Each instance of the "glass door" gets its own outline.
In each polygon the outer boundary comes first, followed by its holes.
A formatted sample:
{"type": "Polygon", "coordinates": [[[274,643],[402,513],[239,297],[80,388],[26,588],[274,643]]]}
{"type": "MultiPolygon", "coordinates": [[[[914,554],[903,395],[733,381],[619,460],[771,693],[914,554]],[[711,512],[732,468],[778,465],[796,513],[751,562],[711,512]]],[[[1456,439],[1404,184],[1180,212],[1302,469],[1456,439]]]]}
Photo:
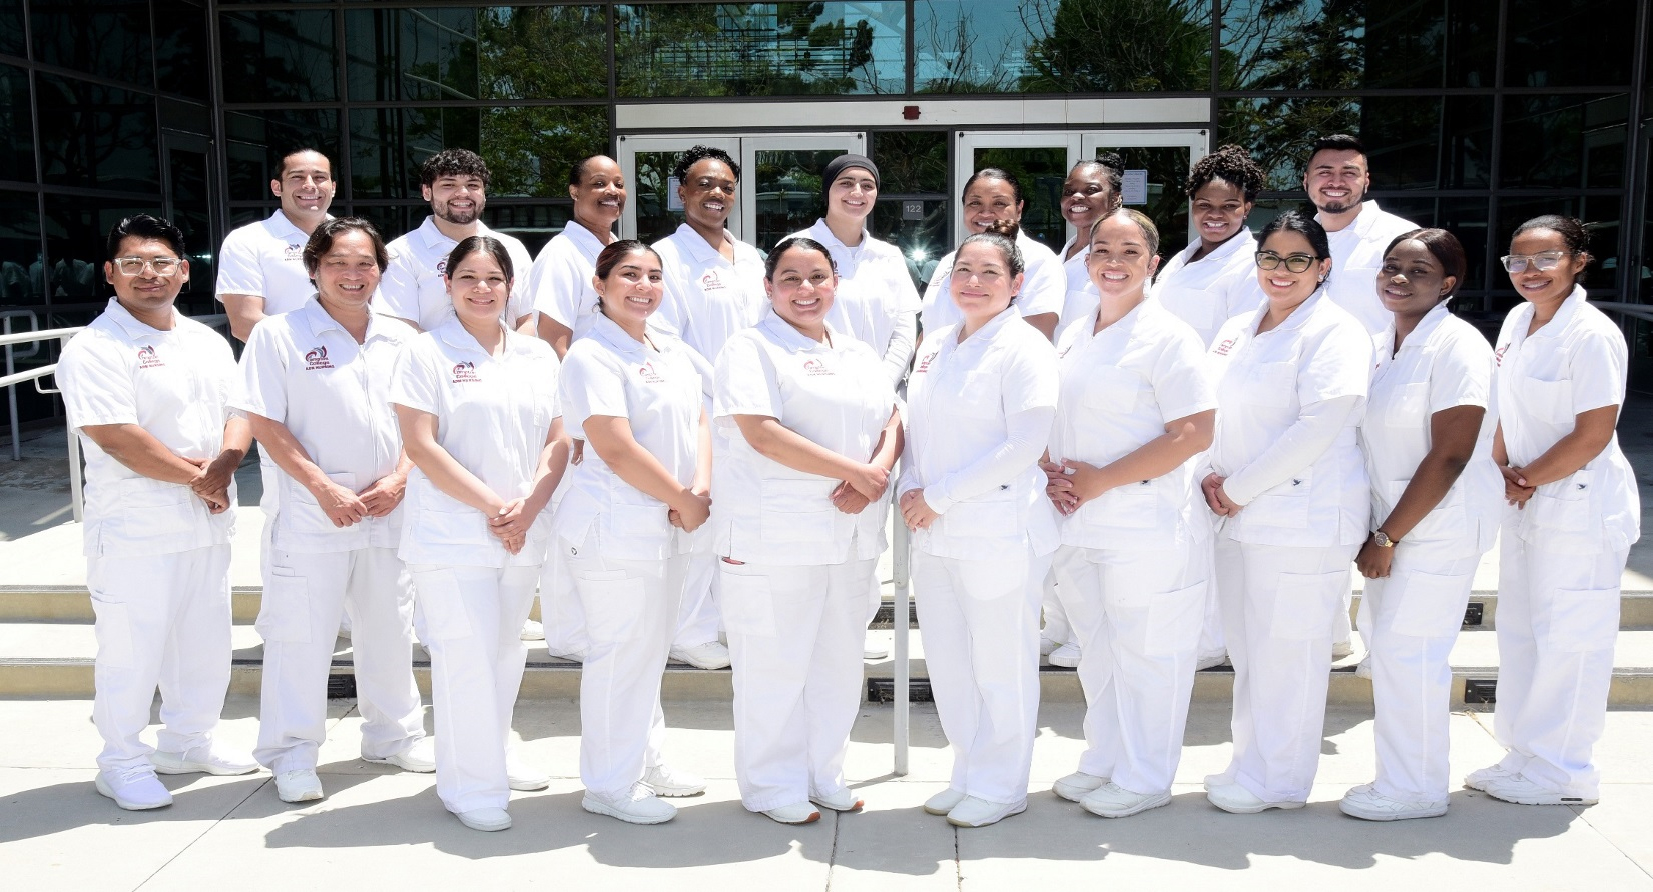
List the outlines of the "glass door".
{"type": "Polygon", "coordinates": [[[163,212],[183,233],[191,269],[190,279],[178,298],[187,314],[213,313],[212,291],[216,277],[212,248],[216,241],[213,216],[219,205],[216,196],[218,179],[214,167],[215,157],[210,140],[204,136],[168,130],[162,133],[163,162],[162,171],[163,212]]]}
{"type": "MultiPolygon", "coordinates": [[[[732,135],[702,135],[698,136],[620,136],[618,161],[627,185],[628,199],[621,223],[621,237],[638,239],[650,244],[672,234],[683,221],[683,212],[671,174],[679,154],[696,145],[705,145],[723,149],[736,159],[740,158],[740,138],[732,135]]],[[[738,210],[747,201],[744,194],[737,199],[737,214],[729,220],[729,229],[738,238],[743,238],[738,210]]]]}
{"type": "Polygon", "coordinates": [[[1169,257],[1186,246],[1196,235],[1189,215],[1185,184],[1192,165],[1209,153],[1207,132],[1198,130],[1173,131],[1096,131],[1082,135],[1082,158],[1096,158],[1107,152],[1118,153],[1124,162],[1124,205],[1141,211],[1154,221],[1161,235],[1160,257],[1169,257]]]}

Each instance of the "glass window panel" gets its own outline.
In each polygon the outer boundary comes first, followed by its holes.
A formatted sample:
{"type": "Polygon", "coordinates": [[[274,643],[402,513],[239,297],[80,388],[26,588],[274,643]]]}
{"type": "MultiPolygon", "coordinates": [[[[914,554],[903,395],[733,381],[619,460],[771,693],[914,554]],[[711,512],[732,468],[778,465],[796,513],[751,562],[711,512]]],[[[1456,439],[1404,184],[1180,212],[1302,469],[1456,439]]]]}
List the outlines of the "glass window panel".
{"type": "Polygon", "coordinates": [[[288,102],[329,101],[339,99],[334,41],[334,14],[329,11],[223,12],[220,17],[221,50],[225,100],[229,102],[288,102]]]}
{"type": "Polygon", "coordinates": [[[515,99],[606,98],[608,82],[608,31],[606,11],[598,6],[567,7],[495,7],[478,10],[477,27],[479,42],[480,93],[484,98],[515,99]],[[546,52],[546,47],[556,47],[556,52],[546,52]]]}
{"type": "Polygon", "coordinates": [[[1466,188],[1491,186],[1491,165],[1493,154],[1493,98],[1477,96],[1453,96],[1445,98],[1442,124],[1441,187],[1446,188],[1466,188]]]}
{"type": "Polygon", "coordinates": [[[28,74],[24,69],[8,65],[0,65],[0,133],[0,179],[32,182],[36,180],[33,145],[33,124],[31,119],[28,74]]]}
{"type": "Polygon", "coordinates": [[[406,205],[358,205],[353,205],[350,212],[354,215],[368,219],[379,231],[381,235],[387,242],[415,228],[422,223],[429,205],[410,206],[406,205]]]}
{"type": "Polygon", "coordinates": [[[226,152],[229,201],[273,201],[268,184],[274,176],[281,157],[297,148],[314,148],[330,158],[337,169],[340,155],[338,112],[330,109],[296,109],[288,110],[225,112],[227,143],[226,152]]]}
{"type": "Polygon", "coordinates": [[[879,166],[881,190],[883,195],[939,193],[944,197],[947,191],[949,131],[879,131],[872,136],[872,160],[879,166]]]}
{"type": "Polygon", "coordinates": [[[447,147],[473,147],[477,145],[481,110],[461,108],[358,109],[351,110],[352,199],[386,198],[393,199],[418,198],[420,194],[419,170],[424,160],[447,147]]]}
{"type": "Polygon", "coordinates": [[[1442,99],[1410,97],[1367,97],[1359,102],[1360,115],[1357,134],[1367,148],[1371,187],[1378,190],[1399,189],[1435,189],[1438,183],[1438,164],[1440,153],[1442,99]]]}
{"type": "MultiPolygon", "coordinates": [[[[1618,252],[1621,200],[1618,196],[1584,196],[1563,194],[1559,195],[1500,199],[1496,251],[1500,255],[1506,253],[1514,231],[1524,221],[1546,214],[1558,214],[1581,218],[1591,232],[1590,251],[1595,259],[1588,268],[1585,287],[1598,293],[1618,291],[1618,252]]],[[[1493,285],[1499,290],[1514,294],[1507,274],[1498,268],[1493,285]]],[[[1504,311],[1515,305],[1519,298],[1513,298],[1504,303],[1504,311]]]]}
{"type": "Polygon", "coordinates": [[[1224,89],[1341,89],[1458,86],[1493,86],[1498,20],[1498,4],[1419,0],[1293,3],[1284,4],[1270,0],[1221,0],[1222,36],[1219,82],[1224,89]]]}
{"type": "MultiPolygon", "coordinates": [[[[974,172],[992,166],[1010,173],[1020,183],[1024,205],[1020,225],[1023,232],[1054,250],[1058,249],[1066,242],[1066,223],[1060,212],[1060,190],[1068,171],[1066,146],[1043,147],[977,148],[970,167],[974,172]]],[[[964,183],[959,183],[961,195],[964,183]]]]}
{"type": "Polygon", "coordinates": [[[0,192],[0,307],[27,307],[43,304],[45,299],[44,264],[41,258],[38,205],[35,194],[22,192],[0,192]]]}
{"type": "Polygon", "coordinates": [[[40,139],[46,184],[156,193],[160,192],[155,107],[153,96],[46,74],[38,74],[40,139]]]}
{"type": "Polygon", "coordinates": [[[1503,129],[1501,179],[1504,187],[1611,188],[1623,186],[1628,97],[1624,94],[1605,96],[1570,95],[1506,96],[1503,129]]]}
{"type": "Polygon", "coordinates": [[[1509,7],[1505,86],[1535,87],[1629,85],[1634,55],[1635,28],[1628,26],[1636,20],[1636,0],[1511,0],[1509,7]]]}
{"type": "Polygon", "coordinates": [[[760,150],[755,153],[754,170],[743,171],[743,176],[753,179],[752,192],[756,206],[756,232],[746,234],[746,240],[767,252],[784,237],[810,226],[826,212],[821,179],[826,165],[844,153],[840,149],[789,150],[760,150]]]}
{"type": "MultiPolygon", "coordinates": [[[[1487,252],[1489,237],[1489,202],[1482,198],[1442,198],[1437,203],[1438,207],[1432,220],[1421,215],[1410,218],[1423,225],[1431,225],[1446,229],[1454,234],[1465,248],[1467,259],[1467,271],[1464,282],[1460,286],[1460,291],[1478,292],[1488,290],[1491,284],[1488,279],[1487,252]]],[[[1459,301],[1455,308],[1466,315],[1474,315],[1467,310],[1478,308],[1484,310],[1478,301],[1459,301]]]]}
{"type": "Polygon", "coordinates": [[[168,187],[167,199],[172,221],[183,233],[187,255],[191,265],[190,281],[183,287],[188,294],[200,291],[211,294],[215,278],[215,257],[211,221],[213,187],[210,178],[210,163],[206,152],[198,149],[173,146],[167,151],[168,187]]]}
{"type": "Polygon", "coordinates": [[[206,101],[208,97],[210,78],[206,14],[203,5],[195,0],[154,0],[156,45],[156,84],[158,89],[206,101]]]}
{"type": "Polygon", "coordinates": [[[24,20],[24,0],[0,0],[0,54],[8,54],[22,57],[27,55],[26,34],[24,20]]]}
{"type": "Polygon", "coordinates": [[[140,213],[157,214],[157,207],[125,205],[97,199],[51,195],[46,202],[47,269],[50,299],[53,304],[100,304],[112,294],[101,273],[108,230],[124,217],[140,213]]]}
{"type": "Polygon", "coordinates": [[[893,0],[854,2],[656,5],[622,5],[615,7],[617,84],[621,97],[869,94],[900,92],[905,89],[906,3],[893,0]]]}
{"type": "Polygon", "coordinates": [[[478,61],[477,10],[462,8],[434,8],[430,9],[388,9],[347,11],[345,19],[349,96],[352,101],[387,100],[437,100],[472,99],[478,95],[478,61]]]}
{"type": "Polygon", "coordinates": [[[30,19],[37,61],[128,83],[146,88],[152,87],[152,73],[148,1],[144,0],[33,0],[30,19]]]}
{"type": "Polygon", "coordinates": [[[1209,0],[1164,0],[1124,3],[1113,0],[1026,0],[1018,4],[992,4],[998,11],[987,13],[988,4],[968,3],[949,18],[949,7],[960,7],[959,3],[919,3],[919,20],[924,23],[926,12],[954,24],[941,32],[947,39],[928,48],[939,57],[954,53],[970,38],[967,22],[975,25],[980,36],[987,14],[1001,19],[1000,26],[1008,29],[1004,51],[1012,55],[1018,71],[1010,89],[1022,92],[1053,93],[1084,91],[1142,92],[1209,89],[1211,78],[1211,12],[1209,0]]]}
{"type": "Polygon", "coordinates": [[[524,196],[567,200],[567,177],[573,165],[584,158],[609,151],[609,119],[607,105],[489,108],[483,110],[479,152],[488,164],[492,178],[490,196],[524,196]]]}
{"type": "Polygon", "coordinates": [[[674,151],[644,151],[635,153],[635,179],[628,184],[628,201],[634,205],[637,218],[637,238],[647,243],[652,243],[673,233],[684,220],[684,211],[671,209],[669,181],[679,153],[674,151]]]}
{"type": "Polygon", "coordinates": [[[512,235],[520,239],[531,254],[536,258],[543,245],[570,223],[572,208],[571,202],[565,201],[560,203],[522,204],[508,204],[490,203],[483,212],[484,221],[492,229],[512,235]]]}
{"type": "MultiPolygon", "coordinates": [[[[1268,176],[1267,191],[1301,191],[1302,170],[1316,134],[1343,132],[1358,133],[1360,123],[1360,101],[1334,97],[1288,98],[1270,98],[1219,100],[1219,131],[1213,145],[1232,143],[1247,147],[1268,176]]],[[[1266,220],[1251,224],[1260,228],[1266,220]]]]}
{"type": "Polygon", "coordinates": [[[925,289],[937,263],[952,247],[947,236],[950,220],[950,202],[943,198],[916,200],[880,200],[876,203],[868,226],[874,235],[899,247],[906,256],[908,271],[921,292],[925,289]],[[918,204],[917,214],[907,214],[909,202],[918,204]]]}
{"type": "MultiPolygon", "coordinates": [[[[1185,185],[1190,169],[1190,151],[1184,147],[1105,147],[1098,148],[1098,155],[1108,152],[1117,153],[1123,161],[1125,170],[1142,169],[1147,171],[1147,200],[1144,204],[1128,206],[1145,214],[1153,220],[1160,233],[1161,241],[1158,253],[1163,259],[1172,256],[1188,244],[1189,206],[1185,185]]],[[[1053,208],[1060,214],[1060,181],[1051,199],[1053,208]]],[[[1059,242],[1052,245],[1055,249],[1063,243],[1059,242]]]]}

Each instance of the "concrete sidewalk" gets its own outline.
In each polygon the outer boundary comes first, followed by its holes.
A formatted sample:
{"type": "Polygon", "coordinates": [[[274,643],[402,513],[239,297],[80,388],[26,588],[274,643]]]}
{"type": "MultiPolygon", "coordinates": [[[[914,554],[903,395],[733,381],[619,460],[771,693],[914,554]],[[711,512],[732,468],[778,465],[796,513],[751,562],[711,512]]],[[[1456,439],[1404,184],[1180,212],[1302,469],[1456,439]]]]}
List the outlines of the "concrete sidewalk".
{"type": "MultiPolygon", "coordinates": [[[[267,772],[238,778],[163,777],[178,799],[171,808],[125,813],[94,792],[92,760],[100,743],[89,721],[89,701],[0,701],[0,725],[13,730],[0,744],[0,854],[5,888],[33,892],[125,890],[280,890],[367,881],[365,888],[501,888],[713,890],[978,890],[1064,888],[1384,889],[1653,890],[1653,758],[1646,746],[1653,714],[1613,712],[1599,756],[1605,779],[1601,804],[1588,808],[1514,806],[1466,790],[1453,793],[1451,813],[1439,819],[1376,825],[1344,817],[1334,803],[1348,787],[1371,779],[1372,745],[1369,711],[1330,711],[1318,783],[1306,810],[1236,817],[1205,802],[1199,781],[1227,763],[1227,707],[1195,704],[1173,804],[1121,821],[1097,818],[1047,792],[1052,780],[1072,770],[1082,748],[1079,704],[1048,704],[1042,711],[1028,811],[987,829],[957,830],[919,807],[945,784],[950,763],[932,707],[914,709],[912,774],[892,777],[889,709],[864,706],[846,769],[868,810],[800,827],[780,826],[740,808],[732,770],[731,707],[725,702],[668,702],[668,754],[673,764],[709,777],[708,794],[679,801],[680,817],[666,825],[638,828],[580,810],[577,705],[566,701],[523,701],[516,722],[525,756],[558,778],[546,792],[513,794],[514,829],[492,835],[465,830],[436,800],[433,776],[407,774],[357,760],[360,720],[352,701],[333,701],[335,719],[320,761],[329,798],[302,808],[280,803],[267,772]]],[[[1492,761],[1501,753],[1489,734],[1490,716],[1461,712],[1452,719],[1454,777],[1492,761]]],[[[222,734],[230,743],[251,747],[257,701],[239,696],[228,704],[222,734]]]]}

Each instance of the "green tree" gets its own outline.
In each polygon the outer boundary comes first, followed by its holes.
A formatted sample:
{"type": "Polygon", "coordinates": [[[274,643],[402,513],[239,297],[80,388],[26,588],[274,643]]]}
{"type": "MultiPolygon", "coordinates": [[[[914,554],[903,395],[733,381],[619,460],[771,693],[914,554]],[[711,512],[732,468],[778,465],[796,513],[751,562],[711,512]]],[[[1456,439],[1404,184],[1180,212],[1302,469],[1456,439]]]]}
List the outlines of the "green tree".
{"type": "Polygon", "coordinates": [[[1210,4],[1204,0],[1023,0],[1019,12],[1031,38],[1026,50],[1027,73],[1021,77],[1020,88],[1027,92],[1144,92],[1205,90],[1209,87],[1212,42],[1210,4]]]}

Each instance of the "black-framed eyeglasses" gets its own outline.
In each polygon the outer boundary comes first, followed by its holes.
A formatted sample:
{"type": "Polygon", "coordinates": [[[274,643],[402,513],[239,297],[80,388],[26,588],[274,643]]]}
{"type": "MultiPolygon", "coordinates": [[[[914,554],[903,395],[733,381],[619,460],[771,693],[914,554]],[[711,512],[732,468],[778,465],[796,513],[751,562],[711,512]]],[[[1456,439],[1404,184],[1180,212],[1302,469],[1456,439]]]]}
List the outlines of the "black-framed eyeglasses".
{"type": "Polygon", "coordinates": [[[1312,255],[1301,253],[1294,253],[1283,257],[1272,251],[1257,251],[1254,256],[1256,265],[1259,269],[1267,271],[1276,269],[1283,263],[1291,273],[1304,273],[1320,259],[1312,255]]]}
{"type": "Polygon", "coordinates": [[[114,260],[113,264],[122,275],[133,277],[142,275],[146,269],[158,277],[165,278],[175,274],[180,270],[181,260],[177,258],[165,257],[148,259],[137,257],[122,257],[114,260]]]}
{"type": "Polygon", "coordinates": [[[1500,262],[1508,273],[1522,273],[1530,264],[1536,271],[1549,271],[1558,267],[1564,257],[1571,256],[1573,252],[1561,251],[1549,251],[1531,255],[1524,255],[1514,254],[1501,257],[1500,262]]]}

